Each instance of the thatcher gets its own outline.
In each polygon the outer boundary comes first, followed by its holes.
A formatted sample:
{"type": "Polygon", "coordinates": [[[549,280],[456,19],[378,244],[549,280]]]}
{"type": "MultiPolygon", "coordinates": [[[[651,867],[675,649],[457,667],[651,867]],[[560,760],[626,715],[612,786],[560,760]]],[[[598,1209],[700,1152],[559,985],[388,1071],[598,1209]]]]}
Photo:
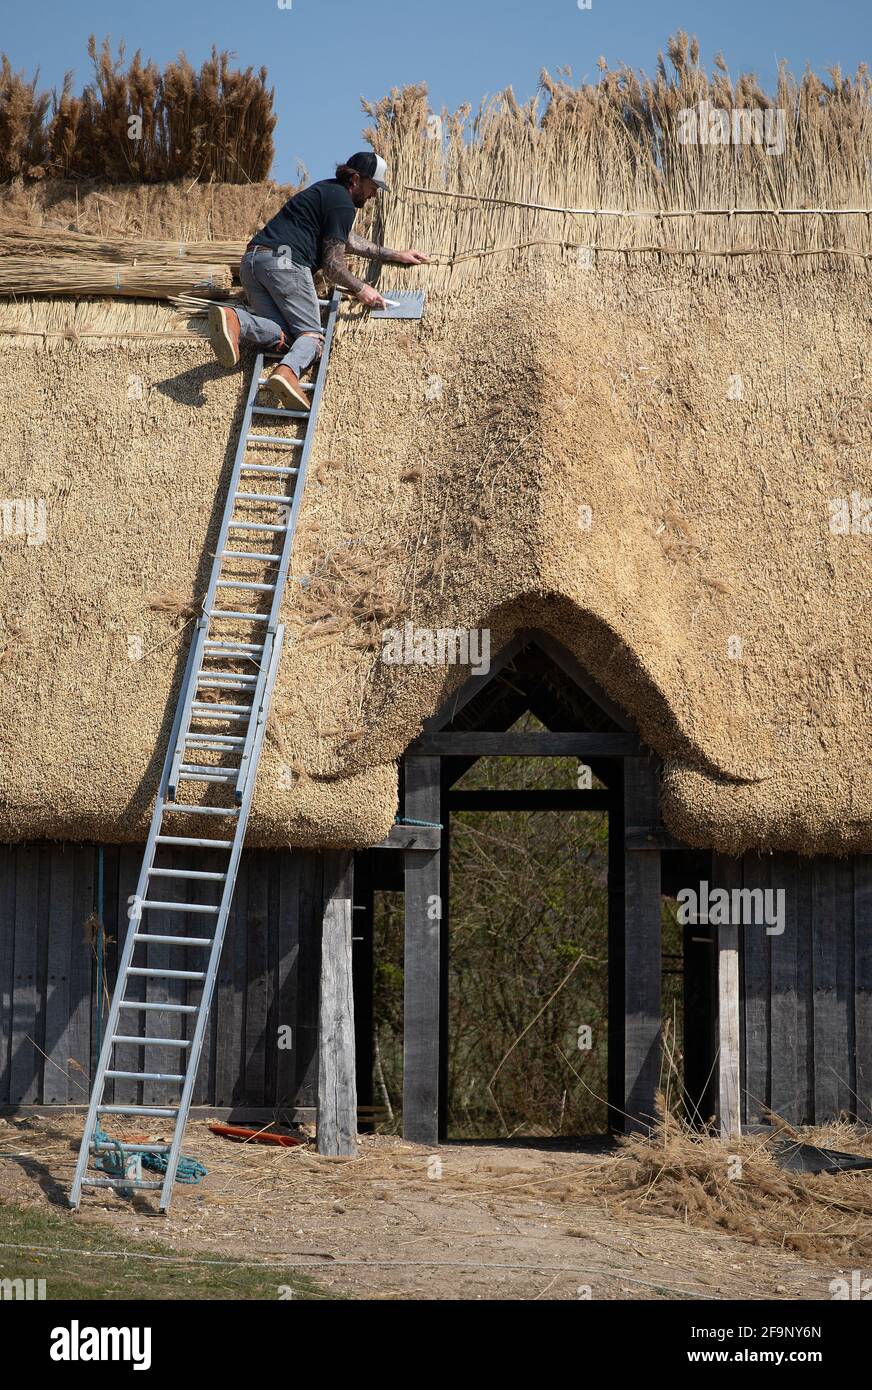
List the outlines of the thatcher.
{"type": "MultiPolygon", "coordinates": [[[[413,271],[408,284],[427,286],[427,313],[419,325],[368,321],[356,308],[343,311],[331,364],[284,619],[289,629],[249,834],[254,844],[369,845],[386,835],[396,811],[396,759],[467,672],[455,665],[383,662],[383,633],[389,628],[490,629],[493,654],[520,628],[542,627],[562,642],[629,713],[664,763],[664,818],[680,840],[737,854],[754,846],[820,853],[872,850],[868,609],[872,578],[869,264],[872,236],[863,195],[865,162],[872,154],[867,79],[843,80],[828,105],[785,83],[782,102],[806,134],[778,157],[761,144],[725,150],[675,144],[658,170],[641,122],[637,148],[619,143],[619,75],[606,74],[600,98],[545,81],[553,99],[544,124],[506,95],[480,118],[474,141],[464,140],[461,117],[432,118],[422,89],[405,89],[374,109],[373,144],[396,172],[379,237],[436,253],[437,265],[413,271]]],[[[37,303],[0,312],[4,496],[45,501],[43,538],[13,525],[0,544],[4,581],[0,605],[0,839],[143,840],[192,620],[183,610],[203,597],[247,372],[217,373],[198,321],[161,306],[37,303]]],[[[754,104],[747,89],[702,88],[685,54],[676,85],[638,94],[639,112],[667,109],[671,120],[704,98],[737,108],[754,104]]],[[[253,219],[221,229],[229,241],[249,235],[253,219]]],[[[140,224],[144,238],[168,230],[140,224]]]]}

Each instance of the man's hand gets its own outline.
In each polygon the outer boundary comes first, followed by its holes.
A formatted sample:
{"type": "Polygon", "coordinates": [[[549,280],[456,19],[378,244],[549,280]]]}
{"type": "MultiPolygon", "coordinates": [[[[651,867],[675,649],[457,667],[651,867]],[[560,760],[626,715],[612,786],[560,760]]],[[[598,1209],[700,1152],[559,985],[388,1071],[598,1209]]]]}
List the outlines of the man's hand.
{"type": "Polygon", "coordinates": [[[385,299],[370,285],[364,284],[354,297],[366,307],[372,309],[382,309],[388,307],[385,299]]]}
{"type": "Polygon", "coordinates": [[[429,263],[430,257],[426,254],[416,249],[408,249],[394,253],[394,263],[408,266],[420,264],[429,263]]]}

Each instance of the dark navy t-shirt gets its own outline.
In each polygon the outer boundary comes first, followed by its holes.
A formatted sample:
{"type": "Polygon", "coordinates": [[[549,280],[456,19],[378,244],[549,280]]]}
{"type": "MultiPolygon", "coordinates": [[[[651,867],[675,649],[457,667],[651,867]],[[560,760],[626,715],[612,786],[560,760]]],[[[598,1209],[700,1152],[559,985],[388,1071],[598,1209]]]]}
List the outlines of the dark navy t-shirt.
{"type": "Polygon", "coordinates": [[[336,239],[344,244],[352,227],[357,210],[349,192],[336,178],[318,181],[290,198],[273,218],[252,239],[253,243],[272,247],[287,245],[291,250],[294,262],[314,269],[322,264],[324,239],[336,239]]]}

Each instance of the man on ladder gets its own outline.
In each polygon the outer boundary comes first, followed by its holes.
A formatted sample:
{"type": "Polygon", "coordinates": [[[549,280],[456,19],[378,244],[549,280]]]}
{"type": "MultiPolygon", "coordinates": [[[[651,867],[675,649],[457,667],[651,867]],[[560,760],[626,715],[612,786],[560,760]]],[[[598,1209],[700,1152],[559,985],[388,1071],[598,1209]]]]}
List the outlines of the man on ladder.
{"type": "Polygon", "coordinates": [[[386,162],[371,151],[358,152],[337,168],[335,178],[320,180],[293,196],[250,242],[240,264],[240,278],[246,292],[249,308],[212,305],[209,316],[211,345],[220,363],[230,368],[238,363],[240,342],[251,342],[262,350],[286,353],[264,386],[279,404],[308,411],[309,399],[299,386],[301,374],[321,352],[324,340],[312,271],[320,266],[330,283],[352,292],[358,301],[369,308],[385,308],[386,302],[377,291],[350,272],[345,252],[399,265],[425,264],[429,258],[419,250],[392,251],[356,235],[351,229],[358,209],[386,187],[386,162]]]}

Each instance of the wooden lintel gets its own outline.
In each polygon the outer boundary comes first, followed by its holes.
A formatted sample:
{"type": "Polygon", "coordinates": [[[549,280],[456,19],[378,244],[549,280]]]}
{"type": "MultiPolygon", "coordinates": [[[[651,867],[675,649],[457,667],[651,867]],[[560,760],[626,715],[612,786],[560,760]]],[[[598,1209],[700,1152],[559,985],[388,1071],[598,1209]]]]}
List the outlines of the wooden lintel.
{"type": "Polygon", "coordinates": [[[378,849],[434,851],[440,849],[442,832],[438,826],[414,826],[394,825],[386,838],[369,848],[378,849]]]}
{"type": "Polygon", "coordinates": [[[631,733],[479,731],[441,731],[421,734],[409,747],[408,754],[416,756],[464,756],[471,757],[494,756],[622,757],[639,755],[639,739],[631,733]]]}
{"type": "Polygon", "coordinates": [[[625,831],[624,841],[627,849],[683,850],[689,847],[675,839],[665,827],[661,826],[648,827],[642,826],[628,826],[625,831]]]}
{"type": "Polygon", "coordinates": [[[613,802],[612,794],[606,790],[537,789],[533,790],[492,790],[448,791],[446,800],[447,810],[452,811],[478,811],[482,810],[505,811],[562,810],[608,810],[613,802]]]}

